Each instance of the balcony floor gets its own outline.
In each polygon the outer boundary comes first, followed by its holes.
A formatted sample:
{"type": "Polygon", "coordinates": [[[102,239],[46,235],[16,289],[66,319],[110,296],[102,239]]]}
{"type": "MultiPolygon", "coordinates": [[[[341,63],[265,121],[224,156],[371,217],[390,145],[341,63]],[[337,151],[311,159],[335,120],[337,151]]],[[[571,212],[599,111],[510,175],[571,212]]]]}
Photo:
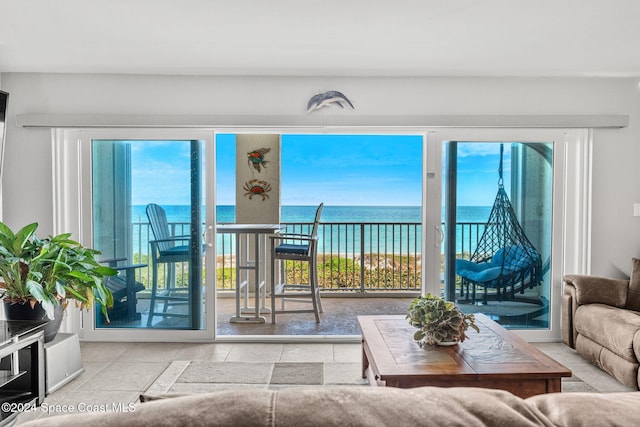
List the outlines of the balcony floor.
{"type": "MultiPolygon", "coordinates": [[[[243,323],[233,323],[228,320],[235,315],[235,299],[231,297],[222,297],[217,299],[217,336],[279,335],[288,336],[348,336],[361,335],[357,320],[358,315],[405,315],[413,296],[399,297],[375,297],[323,296],[322,300],[323,310],[320,323],[316,323],[313,313],[278,314],[275,325],[271,323],[271,314],[263,314],[267,322],[263,324],[243,323]]],[[[538,314],[540,307],[533,304],[510,301],[490,301],[487,305],[475,304],[458,304],[463,311],[469,313],[483,312],[504,325],[517,326],[544,326],[544,321],[539,320],[538,314]]],[[[117,328],[146,328],[147,322],[149,300],[143,297],[138,299],[138,311],[141,315],[141,319],[134,322],[121,322],[114,318],[111,326],[117,328]]],[[[185,318],[154,316],[152,328],[180,329],[188,327],[185,318]]],[[[168,313],[186,312],[183,306],[169,306],[168,313]]],[[[266,304],[270,308],[270,301],[267,297],[266,304]]],[[[287,303],[289,308],[294,307],[293,303],[287,303]]],[[[309,308],[311,304],[305,304],[304,308],[309,308]]]]}
{"type": "MultiPolygon", "coordinates": [[[[357,321],[357,315],[405,314],[413,297],[404,298],[394,297],[385,298],[379,297],[372,298],[358,297],[323,297],[322,301],[323,311],[320,315],[321,322],[316,324],[314,313],[277,314],[276,323],[272,325],[270,313],[265,315],[267,323],[263,324],[231,323],[229,319],[235,315],[235,300],[231,298],[218,298],[218,335],[360,335],[360,331],[357,321]]],[[[297,304],[299,308],[311,308],[311,304],[297,304]]],[[[295,303],[287,303],[287,308],[296,308],[295,303]]],[[[267,307],[271,304],[267,298],[267,307]]]]}

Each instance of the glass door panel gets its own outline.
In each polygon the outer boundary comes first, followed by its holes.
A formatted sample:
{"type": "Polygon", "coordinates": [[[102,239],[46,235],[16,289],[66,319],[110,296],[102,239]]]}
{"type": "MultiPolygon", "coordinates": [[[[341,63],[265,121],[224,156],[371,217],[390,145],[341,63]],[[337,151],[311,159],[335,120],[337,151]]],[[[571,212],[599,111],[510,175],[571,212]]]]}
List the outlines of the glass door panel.
{"type": "Polygon", "coordinates": [[[107,279],[107,285],[114,295],[114,305],[109,311],[110,322],[97,310],[95,314],[95,329],[139,328],[195,330],[204,329],[203,302],[203,265],[205,250],[202,239],[203,224],[206,216],[204,206],[205,182],[203,178],[204,152],[204,140],[127,140],[93,139],[91,145],[92,153],[93,237],[94,247],[102,252],[101,260],[119,270],[118,276],[107,279]]]}
{"type": "MultiPolygon", "coordinates": [[[[318,229],[317,280],[325,313],[317,325],[313,313],[285,315],[273,325],[254,324],[237,322],[239,308],[235,298],[236,284],[245,281],[236,261],[244,259],[247,245],[233,234],[220,232],[217,236],[217,290],[218,336],[275,335],[343,336],[360,334],[356,314],[406,314],[406,308],[422,290],[423,242],[422,204],[424,135],[372,133],[358,134],[314,134],[284,133],[275,135],[250,133],[216,134],[217,224],[234,223],[278,223],[286,226],[286,233],[309,234],[319,202],[325,203],[318,229]],[[251,193],[251,182],[263,185],[265,197],[251,193]]],[[[279,266],[276,274],[291,284],[308,284],[309,276],[306,264],[298,261],[288,261],[279,266]]],[[[306,306],[287,302],[294,310],[306,306]]],[[[269,258],[265,269],[272,268],[269,258]]]]}
{"type": "Polygon", "coordinates": [[[482,313],[506,327],[519,328],[549,328],[551,291],[550,269],[552,256],[553,142],[473,141],[442,141],[443,190],[442,220],[445,235],[442,260],[443,282],[443,295],[455,302],[466,312],[482,313]]]}

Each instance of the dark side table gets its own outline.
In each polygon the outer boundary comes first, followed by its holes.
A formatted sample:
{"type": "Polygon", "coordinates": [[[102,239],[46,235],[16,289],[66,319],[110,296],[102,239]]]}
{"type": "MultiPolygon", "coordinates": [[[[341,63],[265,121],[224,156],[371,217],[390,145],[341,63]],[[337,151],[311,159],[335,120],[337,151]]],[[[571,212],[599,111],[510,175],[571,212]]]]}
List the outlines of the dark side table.
{"type": "Polygon", "coordinates": [[[0,321],[0,426],[12,425],[20,412],[31,410],[42,403],[45,395],[44,354],[44,336],[43,327],[47,322],[33,321],[0,321]]]}

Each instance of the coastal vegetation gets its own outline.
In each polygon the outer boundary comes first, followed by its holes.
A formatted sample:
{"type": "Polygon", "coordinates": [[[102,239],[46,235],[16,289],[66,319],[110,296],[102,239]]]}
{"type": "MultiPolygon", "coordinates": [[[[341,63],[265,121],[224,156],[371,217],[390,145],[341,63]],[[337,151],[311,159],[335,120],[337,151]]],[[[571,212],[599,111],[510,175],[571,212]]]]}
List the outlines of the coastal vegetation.
{"type": "MultiPolygon", "coordinates": [[[[363,263],[359,256],[353,257],[335,255],[331,256],[319,256],[318,261],[318,279],[320,288],[326,291],[356,291],[364,289],[370,291],[381,290],[419,290],[421,285],[421,255],[366,254],[363,263]]],[[[216,276],[217,290],[224,291],[235,289],[236,272],[234,256],[217,256],[216,276]]],[[[308,269],[298,261],[285,261],[285,269],[288,283],[308,283],[308,269]]],[[[176,280],[179,287],[188,287],[188,267],[186,263],[177,263],[176,268],[176,280]]],[[[148,288],[150,284],[150,268],[140,269],[137,280],[148,288]]],[[[135,262],[149,265],[150,261],[147,255],[141,256],[137,254],[133,257],[135,262]]],[[[162,287],[165,274],[165,265],[159,265],[159,274],[162,287]]]]}
{"type": "MultiPolygon", "coordinates": [[[[361,263],[359,257],[331,256],[320,256],[318,260],[318,277],[319,287],[325,291],[356,291],[365,290],[369,291],[384,290],[419,290],[421,286],[421,255],[403,255],[367,254],[366,258],[371,260],[361,263]]],[[[217,272],[217,290],[231,290],[235,288],[235,265],[230,257],[223,261],[219,256],[217,272]]],[[[302,262],[286,260],[285,265],[285,271],[287,283],[309,283],[308,270],[302,262]]]]}

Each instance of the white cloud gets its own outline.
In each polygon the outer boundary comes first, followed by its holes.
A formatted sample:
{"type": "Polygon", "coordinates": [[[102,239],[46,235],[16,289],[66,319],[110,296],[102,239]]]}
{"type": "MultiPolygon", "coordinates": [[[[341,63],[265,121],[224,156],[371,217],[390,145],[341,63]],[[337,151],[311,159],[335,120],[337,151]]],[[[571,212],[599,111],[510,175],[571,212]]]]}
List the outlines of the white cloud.
{"type": "MultiPolygon", "coordinates": [[[[499,155],[500,151],[500,143],[466,142],[458,144],[458,157],[483,156],[492,156],[499,155]]],[[[505,143],[504,146],[505,148],[504,153],[506,159],[510,154],[510,143],[505,143]]]]}

